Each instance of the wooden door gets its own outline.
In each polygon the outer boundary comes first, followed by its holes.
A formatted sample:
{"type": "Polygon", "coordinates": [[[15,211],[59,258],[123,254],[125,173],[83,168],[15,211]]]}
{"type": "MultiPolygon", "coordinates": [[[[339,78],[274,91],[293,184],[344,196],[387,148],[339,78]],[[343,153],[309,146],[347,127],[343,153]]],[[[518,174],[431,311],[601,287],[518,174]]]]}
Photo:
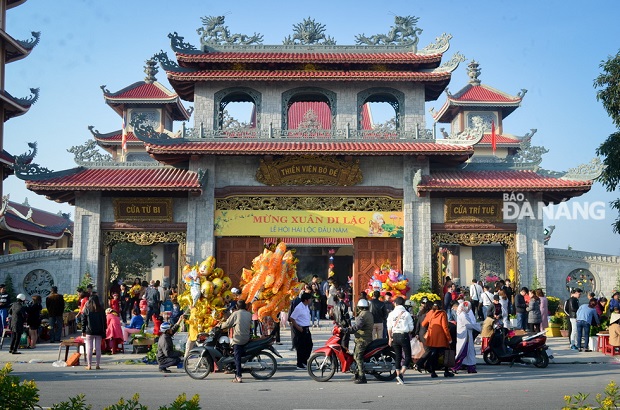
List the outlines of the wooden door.
{"type": "Polygon", "coordinates": [[[251,269],[251,264],[253,259],[262,253],[263,249],[263,239],[259,237],[223,237],[217,239],[216,246],[216,266],[222,268],[231,279],[233,287],[239,287],[240,280],[243,268],[251,269]]]}
{"type": "Polygon", "coordinates": [[[400,238],[354,238],[354,273],[353,283],[354,301],[357,302],[360,292],[368,288],[368,282],[376,270],[380,269],[381,265],[388,259],[393,267],[402,270],[402,243],[400,238]]]}

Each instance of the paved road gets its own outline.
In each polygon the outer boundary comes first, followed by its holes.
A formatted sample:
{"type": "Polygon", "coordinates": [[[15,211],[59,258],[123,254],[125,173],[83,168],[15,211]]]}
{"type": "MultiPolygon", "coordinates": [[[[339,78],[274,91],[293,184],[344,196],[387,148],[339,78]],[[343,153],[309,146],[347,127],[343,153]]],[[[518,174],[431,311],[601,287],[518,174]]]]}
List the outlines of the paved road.
{"type": "MultiPolygon", "coordinates": [[[[231,376],[220,373],[212,374],[202,381],[191,380],[180,368],[167,376],[158,372],[156,366],[140,364],[125,364],[126,360],[139,358],[143,355],[123,354],[104,357],[101,371],[87,371],[82,367],[53,368],[52,362],[57,359],[58,345],[42,344],[34,350],[23,350],[24,354],[17,356],[8,354],[5,347],[0,353],[0,363],[13,360],[14,374],[24,378],[34,379],[39,387],[42,406],[48,406],[83,392],[95,410],[117,402],[120,397],[130,398],[137,391],[141,397],[140,402],[154,409],[169,404],[182,392],[200,395],[202,409],[242,408],[249,409],[269,407],[269,410],[288,409],[338,409],[391,408],[395,406],[443,408],[452,407],[457,403],[462,408],[537,408],[561,408],[564,395],[579,392],[600,392],[612,378],[620,384],[620,360],[597,353],[579,353],[568,350],[564,339],[550,338],[548,342],[557,359],[546,369],[517,365],[511,368],[507,365],[493,366],[479,365],[477,374],[460,374],[450,379],[432,379],[426,374],[408,373],[405,387],[392,382],[381,382],[371,379],[367,385],[352,385],[349,375],[337,375],[328,383],[319,383],[312,381],[306,372],[294,370],[295,356],[290,350],[289,338],[284,336],[282,346],[276,346],[284,357],[279,362],[279,370],[273,378],[267,381],[257,381],[248,376],[241,385],[230,383],[231,376]]],[[[330,334],[327,330],[314,331],[315,347],[321,346],[330,334]]]]}

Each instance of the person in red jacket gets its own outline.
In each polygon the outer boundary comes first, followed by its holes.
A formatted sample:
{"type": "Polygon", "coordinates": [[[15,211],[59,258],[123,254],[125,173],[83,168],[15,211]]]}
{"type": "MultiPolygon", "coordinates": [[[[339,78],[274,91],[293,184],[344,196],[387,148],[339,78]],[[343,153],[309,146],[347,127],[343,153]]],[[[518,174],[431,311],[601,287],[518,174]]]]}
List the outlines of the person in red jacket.
{"type": "MultiPolygon", "coordinates": [[[[426,327],[427,331],[425,336],[426,340],[426,345],[429,349],[429,355],[427,360],[428,368],[432,378],[438,377],[435,370],[438,366],[438,360],[439,356],[444,354],[445,350],[448,349],[452,340],[448,327],[447,315],[445,311],[441,309],[436,302],[426,315],[421,327],[426,327]]],[[[445,366],[444,377],[452,377],[454,374],[445,366]]]]}

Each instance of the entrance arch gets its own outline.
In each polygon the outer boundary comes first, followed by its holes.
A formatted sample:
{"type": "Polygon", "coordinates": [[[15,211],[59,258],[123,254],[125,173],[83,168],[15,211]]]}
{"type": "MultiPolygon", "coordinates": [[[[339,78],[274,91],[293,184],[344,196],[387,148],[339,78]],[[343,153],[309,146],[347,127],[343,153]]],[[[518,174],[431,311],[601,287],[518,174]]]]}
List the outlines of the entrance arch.
{"type": "Polygon", "coordinates": [[[174,261],[165,267],[169,269],[169,278],[176,278],[176,283],[180,283],[182,268],[186,260],[186,246],[187,236],[185,231],[180,232],[160,231],[133,231],[110,230],[101,232],[103,236],[104,270],[105,271],[103,295],[107,298],[111,274],[110,269],[110,256],[114,245],[121,242],[129,242],[144,246],[148,246],[159,243],[164,244],[177,244],[178,248],[176,254],[176,258],[170,258],[174,261]]]}

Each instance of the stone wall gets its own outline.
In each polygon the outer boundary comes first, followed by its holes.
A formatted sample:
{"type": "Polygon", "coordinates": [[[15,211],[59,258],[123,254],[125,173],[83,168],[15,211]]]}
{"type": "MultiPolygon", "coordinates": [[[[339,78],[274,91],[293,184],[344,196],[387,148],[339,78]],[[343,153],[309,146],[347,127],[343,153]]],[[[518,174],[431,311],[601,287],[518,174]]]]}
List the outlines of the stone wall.
{"type": "Polygon", "coordinates": [[[601,254],[581,251],[552,248],[545,248],[546,274],[546,294],[565,299],[570,295],[566,287],[566,278],[574,269],[585,269],[592,273],[595,279],[594,286],[594,292],[599,296],[605,296],[609,298],[612,290],[616,287],[617,280],[620,273],[620,256],[605,255],[601,254]]]}
{"type": "MultiPolygon", "coordinates": [[[[72,273],[72,258],[73,248],[64,248],[60,249],[37,250],[8,255],[4,255],[0,256],[0,282],[4,283],[10,275],[15,293],[25,293],[30,301],[30,295],[24,288],[24,279],[29,272],[40,269],[49,272],[53,281],[53,285],[57,286],[59,293],[75,293],[74,279],[72,273]]],[[[41,294],[44,306],[46,294],[41,294]]],[[[43,284],[42,288],[48,288],[47,284],[43,284]]]]}

